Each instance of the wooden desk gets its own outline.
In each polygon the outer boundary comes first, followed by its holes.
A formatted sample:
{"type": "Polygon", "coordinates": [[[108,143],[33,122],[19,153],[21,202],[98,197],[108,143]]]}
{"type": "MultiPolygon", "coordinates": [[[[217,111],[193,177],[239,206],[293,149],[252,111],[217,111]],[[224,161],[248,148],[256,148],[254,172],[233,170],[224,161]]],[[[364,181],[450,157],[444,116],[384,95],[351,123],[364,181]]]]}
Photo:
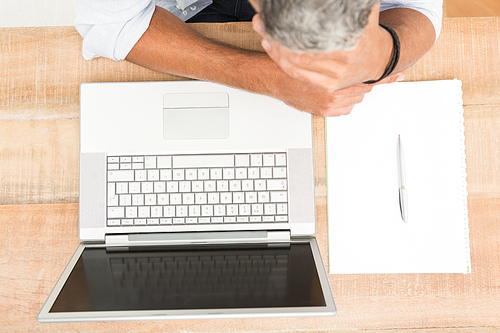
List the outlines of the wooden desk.
{"type": "MultiPolygon", "coordinates": [[[[0,249],[0,331],[110,331],[325,331],[348,332],[358,329],[373,332],[408,332],[412,329],[428,332],[498,332],[500,325],[500,63],[500,18],[495,18],[445,19],[441,37],[431,51],[406,73],[407,80],[434,80],[458,78],[463,81],[465,116],[472,274],[329,275],[330,281],[339,312],[335,317],[137,322],[38,324],[35,317],[79,242],[78,235],[78,182],[79,86],[80,82],[169,80],[178,78],[149,71],[127,63],[100,59],[85,62],[81,56],[81,38],[73,28],[26,28],[0,29],[0,234],[2,238],[0,249]]],[[[327,239],[324,119],[314,117],[316,189],[318,237],[325,264],[327,264],[327,239]]],[[[213,38],[245,48],[259,49],[259,40],[248,24],[199,24],[196,29],[213,38]]]]}

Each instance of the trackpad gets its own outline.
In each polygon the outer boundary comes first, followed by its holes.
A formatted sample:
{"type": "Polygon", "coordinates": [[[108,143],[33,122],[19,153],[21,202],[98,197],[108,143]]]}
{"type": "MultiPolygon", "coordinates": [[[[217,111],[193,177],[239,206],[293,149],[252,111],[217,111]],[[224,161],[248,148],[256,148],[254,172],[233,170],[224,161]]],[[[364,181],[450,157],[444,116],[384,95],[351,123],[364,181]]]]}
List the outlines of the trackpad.
{"type": "Polygon", "coordinates": [[[229,137],[229,108],[184,108],[180,109],[164,109],[164,123],[163,130],[164,138],[168,140],[212,139],[224,139],[229,137]]]}

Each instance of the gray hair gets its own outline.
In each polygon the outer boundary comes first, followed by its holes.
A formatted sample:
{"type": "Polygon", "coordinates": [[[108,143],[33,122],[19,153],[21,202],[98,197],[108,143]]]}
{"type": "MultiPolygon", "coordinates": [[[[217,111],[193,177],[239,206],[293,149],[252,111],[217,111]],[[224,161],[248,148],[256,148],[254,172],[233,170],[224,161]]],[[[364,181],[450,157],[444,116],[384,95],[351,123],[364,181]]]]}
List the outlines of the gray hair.
{"type": "Polygon", "coordinates": [[[256,0],[260,8],[260,15],[263,21],[266,33],[270,37],[289,50],[300,53],[305,52],[328,52],[340,50],[351,50],[357,46],[358,38],[366,28],[371,10],[380,0],[256,0]]]}

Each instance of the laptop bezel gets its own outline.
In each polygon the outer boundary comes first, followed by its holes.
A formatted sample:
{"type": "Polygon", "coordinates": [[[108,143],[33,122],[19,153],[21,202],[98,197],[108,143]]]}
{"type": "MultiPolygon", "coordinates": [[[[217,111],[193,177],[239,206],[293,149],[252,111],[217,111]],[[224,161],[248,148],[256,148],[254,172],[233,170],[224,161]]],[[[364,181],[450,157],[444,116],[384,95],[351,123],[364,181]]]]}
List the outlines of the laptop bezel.
{"type": "Polygon", "coordinates": [[[326,305],[321,307],[284,307],[262,308],[219,309],[173,310],[158,310],[152,311],[148,310],[138,311],[99,311],[91,312],[51,313],[50,310],[83,252],[87,248],[96,248],[106,246],[101,243],[80,243],[41,309],[37,317],[38,322],[63,322],[86,321],[119,321],[142,320],[164,320],[242,318],[274,317],[289,316],[331,316],[336,314],[336,308],[333,297],[327,274],[316,239],[313,237],[302,237],[292,239],[288,242],[294,242],[309,243],[320,282],[322,292],[326,305]]]}

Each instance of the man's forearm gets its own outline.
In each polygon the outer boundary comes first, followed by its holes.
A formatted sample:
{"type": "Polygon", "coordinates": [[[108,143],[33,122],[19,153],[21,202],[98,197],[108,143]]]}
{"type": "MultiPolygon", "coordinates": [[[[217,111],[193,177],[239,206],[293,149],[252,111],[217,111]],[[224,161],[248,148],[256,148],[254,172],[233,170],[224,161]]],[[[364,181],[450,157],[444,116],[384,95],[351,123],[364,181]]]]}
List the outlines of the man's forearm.
{"type": "Polygon", "coordinates": [[[435,30],[431,21],[423,14],[415,10],[406,8],[396,8],[380,12],[379,23],[391,26],[398,35],[400,41],[401,49],[400,58],[397,66],[393,73],[399,72],[411,66],[427,52],[433,46],[435,39],[435,30]]]}

